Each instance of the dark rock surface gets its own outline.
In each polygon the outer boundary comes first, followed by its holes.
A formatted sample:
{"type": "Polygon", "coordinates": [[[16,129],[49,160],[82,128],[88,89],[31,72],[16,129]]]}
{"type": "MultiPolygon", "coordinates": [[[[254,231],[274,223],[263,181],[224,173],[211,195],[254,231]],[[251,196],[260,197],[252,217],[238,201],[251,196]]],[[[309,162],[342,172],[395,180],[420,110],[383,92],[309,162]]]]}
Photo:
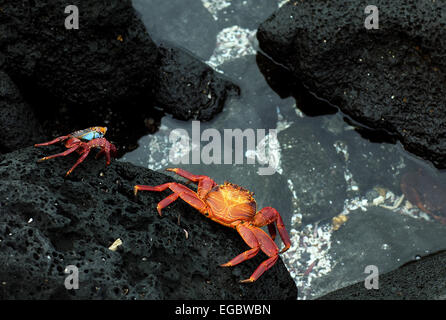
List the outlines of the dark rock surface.
{"type": "Polygon", "coordinates": [[[188,54],[177,49],[159,49],[152,40],[134,9],[130,0],[94,1],[87,2],[75,1],[71,3],[79,8],[79,30],[66,30],[64,23],[68,14],[64,12],[67,3],[59,0],[40,2],[31,1],[13,2],[0,0],[0,30],[2,37],[0,44],[0,66],[12,79],[27,103],[33,108],[48,138],[91,126],[106,125],[110,128],[108,138],[121,146],[120,151],[127,151],[135,148],[138,140],[142,135],[156,131],[162,113],[153,106],[164,106],[166,111],[183,120],[193,117],[202,120],[208,120],[215,114],[221,111],[229,90],[235,87],[219,76],[205,64],[188,54]]]}
{"type": "Polygon", "coordinates": [[[111,105],[140,96],[152,85],[158,52],[156,46],[147,33],[144,26],[135,14],[130,0],[122,1],[74,1],[70,3],[79,7],[79,29],[66,30],[64,22],[68,14],[64,13],[67,1],[57,0],[35,2],[30,0],[20,2],[0,1],[1,10],[0,17],[3,38],[0,44],[0,52],[5,54],[5,70],[15,80],[26,80],[61,101],[72,104],[93,106],[101,104],[111,105]]]}
{"type": "Polygon", "coordinates": [[[335,114],[338,112],[338,108],[327,102],[318,98],[304,86],[302,82],[298,79],[287,69],[271,60],[270,58],[258,51],[256,55],[256,60],[259,71],[260,70],[271,89],[272,89],[283,99],[290,97],[294,98],[296,107],[306,116],[318,116],[330,114],[335,114]]]}
{"type": "Polygon", "coordinates": [[[0,153],[5,153],[10,151],[37,143],[43,136],[42,128],[40,126],[31,107],[24,101],[18,89],[7,74],[0,70],[0,153]]]}
{"type": "Polygon", "coordinates": [[[365,300],[380,300],[384,299],[389,300],[446,300],[446,268],[443,267],[446,265],[446,252],[444,251],[427,256],[418,261],[414,261],[406,264],[400,268],[380,276],[379,277],[379,290],[372,289],[367,290],[362,282],[337,290],[319,298],[321,300],[350,300],[354,299],[365,300]]]}
{"type": "Polygon", "coordinates": [[[221,111],[229,94],[237,94],[239,90],[237,86],[226,80],[216,75],[212,68],[201,62],[188,53],[174,48],[160,47],[160,68],[157,80],[155,86],[155,97],[159,104],[166,112],[171,114],[176,118],[183,120],[194,119],[209,120],[217,113],[221,111]]]}
{"type": "Polygon", "coordinates": [[[68,178],[64,178],[65,171],[75,162],[75,156],[54,159],[39,163],[35,162],[39,157],[61,151],[61,147],[52,146],[44,148],[26,148],[0,156],[0,265],[0,299],[295,299],[297,295],[296,286],[281,260],[255,283],[246,286],[237,281],[248,277],[266,257],[262,254],[233,268],[220,268],[219,264],[226,262],[247,248],[242,239],[232,230],[203,217],[184,202],[178,201],[165,209],[163,217],[158,217],[156,206],[169,192],[157,193],[141,192],[136,200],[132,191],[134,184],[158,185],[173,180],[171,177],[126,163],[114,161],[105,169],[103,160],[95,160],[91,154],[68,178]],[[79,269],[79,290],[69,290],[64,288],[65,268],[69,265],[76,265],[79,269]],[[115,252],[107,248],[119,237],[123,243],[115,252]]]}
{"type": "Polygon", "coordinates": [[[364,1],[290,1],[260,25],[257,35],[262,50],[273,59],[287,68],[311,90],[319,96],[340,107],[342,111],[363,125],[388,131],[399,139],[407,150],[433,162],[439,168],[446,168],[445,80],[446,64],[443,58],[446,52],[445,0],[432,2],[410,0],[378,1],[372,3],[379,8],[379,30],[367,30],[364,26],[365,15],[364,10],[369,3],[364,1]]]}

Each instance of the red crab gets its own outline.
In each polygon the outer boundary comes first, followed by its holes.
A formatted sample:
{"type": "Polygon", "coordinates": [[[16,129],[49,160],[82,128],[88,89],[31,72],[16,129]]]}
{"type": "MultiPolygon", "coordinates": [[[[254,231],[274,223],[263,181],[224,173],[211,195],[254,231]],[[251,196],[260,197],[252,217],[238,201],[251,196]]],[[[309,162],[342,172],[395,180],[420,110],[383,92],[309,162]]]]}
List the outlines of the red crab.
{"type": "Polygon", "coordinates": [[[104,138],[103,138],[107,130],[107,127],[92,127],[82,130],[76,131],[68,135],[59,137],[51,141],[34,145],[35,147],[51,145],[61,141],[65,141],[65,146],[68,150],[64,152],[39,159],[39,162],[61,156],[65,156],[75,151],[81,155],[75,164],[66,174],[68,176],[88,155],[92,148],[99,148],[101,149],[96,156],[97,159],[105,153],[106,159],[106,164],[110,165],[110,157],[116,155],[116,147],[104,138]]]}
{"type": "Polygon", "coordinates": [[[181,169],[167,169],[193,182],[198,183],[197,193],[181,184],[173,182],[155,186],[136,185],[134,188],[135,196],[139,190],[154,191],[163,191],[169,189],[175,192],[158,203],[157,210],[161,216],[161,210],[180,197],[182,199],[205,216],[225,226],[236,229],[250,249],[240,254],[228,262],[220,266],[225,267],[234,266],[255,256],[261,249],[269,258],[260,264],[249,279],[242,280],[241,282],[254,282],[267,270],[275,264],[278,258],[279,252],[278,248],[274,241],[276,234],[275,223],[276,223],[279,234],[285,246],[280,253],[285,252],[292,245],[280,214],[273,207],[265,207],[256,213],[256,203],[250,192],[234,184],[226,182],[222,185],[217,185],[210,177],[203,175],[196,175],[181,169]],[[271,237],[260,228],[267,225],[271,237]]]}
{"type": "Polygon", "coordinates": [[[437,178],[431,175],[425,170],[420,169],[414,172],[409,172],[403,175],[400,186],[404,194],[409,201],[411,203],[415,205],[421,210],[425,212],[441,223],[446,225],[446,184],[445,184],[437,178]]]}

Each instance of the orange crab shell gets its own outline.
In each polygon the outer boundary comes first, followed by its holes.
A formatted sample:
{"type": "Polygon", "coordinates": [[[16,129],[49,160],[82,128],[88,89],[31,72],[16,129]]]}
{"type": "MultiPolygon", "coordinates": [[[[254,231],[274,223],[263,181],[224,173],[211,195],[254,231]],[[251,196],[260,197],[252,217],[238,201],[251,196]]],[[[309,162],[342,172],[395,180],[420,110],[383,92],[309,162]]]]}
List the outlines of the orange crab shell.
{"type": "Polygon", "coordinates": [[[211,189],[204,200],[212,211],[213,214],[211,219],[230,227],[232,222],[239,220],[250,220],[256,215],[256,203],[253,197],[253,193],[235,184],[226,182],[222,185],[218,185],[211,189]]]}

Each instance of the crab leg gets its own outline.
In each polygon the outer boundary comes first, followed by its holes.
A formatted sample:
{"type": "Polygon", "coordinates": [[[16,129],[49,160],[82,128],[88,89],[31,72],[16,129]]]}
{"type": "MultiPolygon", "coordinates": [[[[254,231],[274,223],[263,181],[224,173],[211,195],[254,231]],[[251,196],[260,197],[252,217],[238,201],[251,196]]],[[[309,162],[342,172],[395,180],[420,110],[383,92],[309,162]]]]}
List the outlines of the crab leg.
{"type": "Polygon", "coordinates": [[[134,190],[135,196],[139,190],[146,191],[153,191],[160,192],[165,190],[169,188],[174,192],[179,191],[183,188],[180,187],[183,187],[191,192],[193,192],[193,191],[184,186],[181,185],[177,183],[166,183],[161,185],[155,186],[140,185],[136,185],[134,186],[134,190]]]}
{"type": "Polygon", "coordinates": [[[110,165],[111,161],[110,150],[110,145],[107,143],[105,147],[105,153],[106,161],[106,165],[110,165]]]}
{"type": "Polygon", "coordinates": [[[175,173],[180,176],[185,178],[193,182],[198,182],[197,193],[200,198],[204,197],[216,184],[210,177],[203,175],[195,175],[185,170],[178,168],[168,168],[167,171],[170,171],[175,173]]]}
{"type": "MultiPolygon", "coordinates": [[[[167,183],[157,186],[135,185],[134,190],[135,196],[139,190],[148,191],[155,191],[160,192],[165,190],[169,188],[171,190],[177,195],[175,200],[179,197],[203,214],[207,212],[207,207],[205,203],[201,200],[195,192],[188,188],[183,185],[176,183],[167,183]]],[[[174,201],[171,197],[172,195],[163,200],[159,203],[157,208],[159,213],[162,208],[163,208],[174,201]]]]}
{"type": "Polygon", "coordinates": [[[104,155],[105,151],[102,149],[96,154],[95,159],[99,159],[100,157],[104,155]]]}
{"type": "Polygon", "coordinates": [[[201,213],[204,214],[208,212],[206,204],[199,198],[197,194],[192,191],[192,193],[186,192],[178,194],[180,198],[196,209],[201,213]]]}
{"type": "Polygon", "coordinates": [[[258,253],[260,248],[257,246],[242,253],[237,256],[228,262],[219,266],[224,267],[234,266],[238,264],[254,257],[258,253]]]}
{"type": "Polygon", "coordinates": [[[56,157],[65,156],[73,152],[80,147],[78,146],[80,145],[76,145],[72,147],[61,153],[55,154],[50,156],[44,157],[38,160],[38,162],[39,162],[54,158],[56,157]]]}
{"type": "Polygon", "coordinates": [[[278,258],[278,247],[274,242],[262,229],[255,227],[251,227],[250,229],[256,237],[261,249],[266,255],[270,257],[270,258],[262,262],[249,278],[241,281],[242,283],[253,282],[257,280],[262,274],[273,266],[276,262],[278,258]]]}
{"type": "Polygon", "coordinates": [[[33,145],[35,146],[35,147],[51,145],[56,143],[67,139],[71,137],[69,136],[63,136],[59,137],[51,141],[38,144],[33,145]]]}
{"type": "Polygon", "coordinates": [[[203,179],[207,177],[208,176],[202,175],[195,175],[185,170],[178,168],[168,168],[165,170],[170,171],[176,173],[176,174],[185,178],[189,180],[194,182],[198,182],[203,179]]]}
{"type": "Polygon", "coordinates": [[[101,147],[101,152],[105,153],[106,163],[106,165],[110,165],[111,161],[110,151],[111,145],[110,143],[103,138],[98,138],[100,139],[96,139],[89,143],[89,146],[91,143],[92,147],[101,147]]]}
{"type": "Polygon", "coordinates": [[[255,281],[266,271],[272,267],[276,262],[278,258],[278,255],[275,255],[261,263],[259,266],[250,277],[250,278],[243,280],[239,281],[242,283],[254,282],[255,281]]]}
{"type": "Polygon", "coordinates": [[[157,210],[160,216],[162,215],[161,210],[166,207],[173,202],[178,199],[178,198],[180,194],[176,193],[174,193],[164,199],[158,203],[157,208],[157,210]]]}
{"type": "Polygon", "coordinates": [[[256,222],[255,224],[258,228],[268,224],[268,229],[271,235],[271,237],[274,241],[276,234],[276,232],[274,224],[275,223],[280,236],[285,246],[281,251],[281,253],[287,251],[291,245],[291,242],[282,219],[280,215],[277,210],[271,207],[265,207],[256,213],[256,222]]]}
{"type": "Polygon", "coordinates": [[[280,252],[281,253],[285,252],[286,251],[290,248],[291,244],[291,241],[289,236],[282,219],[279,213],[278,212],[276,223],[279,234],[285,246],[280,252]]]}
{"type": "Polygon", "coordinates": [[[81,162],[85,160],[85,159],[88,155],[90,151],[90,149],[89,148],[84,151],[84,152],[74,165],[66,174],[67,177],[81,162]]]}
{"type": "Polygon", "coordinates": [[[276,234],[276,228],[274,224],[275,223],[271,223],[267,225],[269,233],[270,233],[272,240],[275,240],[276,234]]]}
{"type": "Polygon", "coordinates": [[[104,138],[97,138],[92,140],[87,143],[88,148],[101,148],[101,149],[96,156],[96,159],[100,158],[101,156],[105,154],[106,160],[106,165],[109,165],[111,162],[111,158],[110,154],[111,148],[111,144],[104,138]]]}
{"type": "Polygon", "coordinates": [[[255,256],[258,252],[260,248],[257,239],[254,234],[250,229],[246,227],[242,224],[238,224],[236,229],[242,238],[245,242],[251,249],[244,252],[240,254],[228,262],[223,264],[219,266],[225,267],[234,266],[255,256]]]}

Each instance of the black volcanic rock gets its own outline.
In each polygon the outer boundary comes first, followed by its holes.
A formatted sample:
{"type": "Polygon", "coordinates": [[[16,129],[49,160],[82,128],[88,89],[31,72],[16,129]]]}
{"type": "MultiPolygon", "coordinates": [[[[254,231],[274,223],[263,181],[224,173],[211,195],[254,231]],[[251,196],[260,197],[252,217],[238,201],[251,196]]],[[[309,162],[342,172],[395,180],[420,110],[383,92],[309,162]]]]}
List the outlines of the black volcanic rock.
{"type": "Polygon", "coordinates": [[[216,75],[212,68],[201,62],[188,53],[174,48],[160,47],[160,63],[159,78],[155,85],[155,97],[159,105],[166,112],[171,114],[176,118],[183,120],[194,119],[209,120],[217,113],[221,111],[228,96],[238,94],[239,88],[235,85],[221,77],[216,75]]]}
{"type": "Polygon", "coordinates": [[[175,180],[168,176],[123,162],[113,161],[109,167],[105,167],[103,159],[97,160],[91,155],[68,178],[64,177],[66,171],[75,161],[75,156],[52,159],[41,163],[35,162],[39,157],[61,151],[61,147],[52,146],[43,148],[26,148],[0,156],[0,299],[297,299],[296,286],[281,260],[254,284],[242,284],[237,281],[249,276],[266,257],[262,254],[233,268],[220,268],[219,264],[226,262],[248,248],[235,231],[205,218],[184,202],[178,201],[163,210],[163,217],[159,217],[155,207],[169,192],[158,193],[141,192],[136,199],[133,194],[133,185],[138,184],[156,185],[175,180]],[[79,290],[65,290],[64,282],[67,275],[63,271],[70,265],[78,266],[79,273],[79,290]],[[119,237],[123,243],[115,252],[107,248],[119,237]]]}
{"type": "Polygon", "coordinates": [[[438,253],[427,256],[418,261],[413,261],[395,270],[379,276],[379,289],[366,289],[363,282],[358,283],[332,292],[319,298],[321,300],[385,300],[446,300],[446,268],[444,268],[446,261],[446,252],[443,251],[438,253]]]}
{"type": "Polygon", "coordinates": [[[364,27],[366,1],[338,0],[334,1],[290,1],[277,11],[260,26],[257,34],[262,50],[274,60],[287,68],[314,93],[336,105],[346,114],[368,127],[385,130],[398,137],[407,150],[433,162],[439,168],[446,168],[446,92],[445,81],[446,63],[444,59],[446,52],[446,0],[432,1],[400,0],[390,2],[379,0],[372,3],[379,8],[379,29],[369,30],[364,27]]]}
{"type": "Polygon", "coordinates": [[[79,29],[66,30],[65,19],[68,15],[65,11],[66,3],[60,0],[15,2],[0,0],[0,66],[11,78],[28,104],[33,108],[48,139],[91,126],[106,125],[111,129],[108,138],[120,145],[120,152],[134,149],[142,135],[156,131],[162,111],[153,107],[165,107],[164,111],[184,120],[194,117],[200,120],[207,120],[220,111],[233,85],[219,76],[205,64],[187,53],[173,48],[160,50],[152,40],[134,9],[130,0],[93,1],[76,1],[69,3],[79,8],[79,29]]]}
{"type": "Polygon", "coordinates": [[[76,5],[79,10],[79,29],[66,30],[65,21],[69,14],[64,13],[67,2],[62,0],[38,1],[26,0],[20,2],[0,1],[0,22],[2,34],[0,45],[0,52],[6,53],[5,70],[17,82],[26,80],[59,100],[76,105],[85,105],[93,106],[101,104],[111,105],[140,96],[152,84],[158,53],[157,48],[147,33],[143,24],[137,17],[129,0],[123,1],[71,1],[70,5],[76,5]]]}
{"type": "Polygon", "coordinates": [[[42,128],[40,126],[31,107],[24,101],[18,89],[8,75],[0,70],[0,153],[4,153],[10,151],[37,143],[43,136],[42,128]]]}

